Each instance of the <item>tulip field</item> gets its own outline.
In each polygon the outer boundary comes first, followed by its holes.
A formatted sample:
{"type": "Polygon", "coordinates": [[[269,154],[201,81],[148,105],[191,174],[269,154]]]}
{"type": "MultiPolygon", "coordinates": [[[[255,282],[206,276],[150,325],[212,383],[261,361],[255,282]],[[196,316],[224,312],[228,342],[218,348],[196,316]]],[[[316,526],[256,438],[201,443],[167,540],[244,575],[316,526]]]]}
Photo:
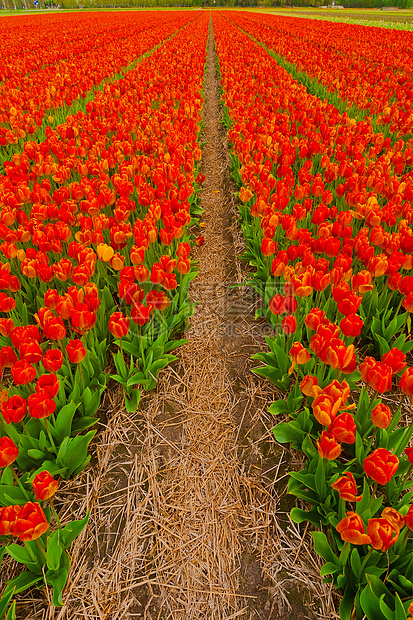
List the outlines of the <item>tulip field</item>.
{"type": "Polygon", "coordinates": [[[340,593],[340,620],[413,620],[413,445],[413,342],[411,335],[413,292],[413,32],[247,12],[198,11],[77,13],[5,18],[0,22],[2,60],[0,71],[0,365],[2,371],[0,461],[0,561],[6,553],[23,566],[0,594],[0,618],[16,619],[16,596],[32,587],[50,586],[55,607],[63,606],[70,563],[69,547],[87,524],[88,517],[62,525],[53,501],[64,481],[78,475],[89,465],[103,391],[118,383],[123,389],[126,412],[137,411],[142,393],[156,388],[158,373],[177,357],[193,309],[188,292],[197,271],[191,248],[205,242],[199,231],[202,152],[201,135],[207,41],[213,35],[231,165],[246,251],[243,257],[251,267],[247,282],[263,299],[256,318],[265,317],[272,329],[264,350],[254,354],[256,375],[276,386],[280,398],[271,405],[275,439],[306,456],[304,470],[290,472],[288,492],[298,500],[289,517],[296,523],[310,523],[315,551],[325,560],[320,576],[340,593]]]}

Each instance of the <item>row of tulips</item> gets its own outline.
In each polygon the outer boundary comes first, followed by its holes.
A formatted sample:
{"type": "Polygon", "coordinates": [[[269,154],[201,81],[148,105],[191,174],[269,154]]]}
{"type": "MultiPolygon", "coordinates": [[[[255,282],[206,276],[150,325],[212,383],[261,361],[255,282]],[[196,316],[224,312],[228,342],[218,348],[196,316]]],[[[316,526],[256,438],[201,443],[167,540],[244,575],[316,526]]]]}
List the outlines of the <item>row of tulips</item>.
{"type": "Polygon", "coordinates": [[[307,85],[311,85],[318,96],[328,96],[333,104],[371,122],[371,118],[375,116],[375,125],[382,128],[384,134],[407,140],[411,137],[413,125],[413,46],[413,32],[405,32],[401,35],[397,30],[305,19],[297,17],[285,17],[273,15],[230,13],[229,17],[257,40],[267,46],[286,62],[291,64],[297,74],[301,74],[307,85]]]}
{"type": "MultiPolygon", "coordinates": [[[[308,521],[321,530],[313,532],[315,549],[326,561],[320,573],[342,591],[340,614],[341,620],[404,620],[411,618],[413,506],[410,475],[413,468],[413,453],[409,447],[413,423],[406,424],[405,402],[413,393],[413,368],[407,366],[406,355],[413,347],[409,337],[412,294],[412,185],[404,169],[397,169],[396,150],[365,121],[356,122],[329,104],[314,97],[256,43],[224,16],[214,14],[214,31],[221,75],[225,116],[231,149],[232,174],[239,187],[241,223],[247,246],[245,257],[256,270],[250,284],[263,295],[262,313],[274,327],[274,336],[266,338],[270,351],[254,356],[266,364],[255,371],[289,394],[271,405],[270,412],[290,416],[274,428],[275,438],[303,451],[307,458],[304,471],[290,473],[289,492],[310,506],[310,510],[294,507],[290,516],[296,522],[308,521]],[[396,397],[384,401],[383,396],[398,386],[401,397],[396,405],[396,397]]],[[[240,24],[243,18],[230,14],[240,24]]]]}
{"type": "Polygon", "coordinates": [[[14,44],[6,43],[14,53],[3,64],[0,88],[0,140],[1,160],[7,159],[15,152],[20,151],[24,140],[29,139],[47,126],[54,127],[65,119],[68,108],[75,102],[84,100],[90,91],[115,74],[119,73],[143,54],[173,34],[194,16],[187,13],[163,13],[155,12],[141,13],[133,12],[114,16],[110,14],[54,15],[43,20],[43,16],[35,16],[30,19],[17,17],[6,20],[0,26],[0,30],[7,41],[12,38],[14,44]],[[20,54],[15,54],[15,38],[21,37],[24,32],[25,46],[20,54]],[[54,39],[54,44],[49,40],[51,32],[62,32],[62,36],[54,39]],[[36,48],[41,48],[38,55],[36,48]]]}
{"type": "MultiPolygon", "coordinates": [[[[53,605],[62,605],[62,592],[70,565],[67,549],[88,519],[62,526],[52,503],[58,479],[76,475],[89,463],[88,447],[95,433],[96,412],[109,376],[123,385],[127,411],[137,410],[141,389],[154,388],[159,370],[176,358],[169,352],[181,343],[179,336],[193,310],[186,291],[196,272],[189,256],[193,239],[187,228],[196,221],[198,188],[203,179],[197,170],[201,155],[199,139],[208,19],[186,14],[186,26],[122,78],[106,85],[87,105],[87,110],[68,117],[40,143],[31,141],[5,165],[5,174],[0,179],[0,232],[2,260],[0,271],[0,364],[3,375],[0,421],[4,435],[0,441],[0,537],[5,543],[2,549],[28,568],[7,584],[0,603],[0,618],[5,613],[13,596],[30,586],[45,583],[53,588],[53,605]],[[110,348],[116,373],[108,375],[110,348]],[[24,545],[18,544],[10,537],[17,537],[24,545]]],[[[13,618],[14,602],[7,613],[13,618]]]]}

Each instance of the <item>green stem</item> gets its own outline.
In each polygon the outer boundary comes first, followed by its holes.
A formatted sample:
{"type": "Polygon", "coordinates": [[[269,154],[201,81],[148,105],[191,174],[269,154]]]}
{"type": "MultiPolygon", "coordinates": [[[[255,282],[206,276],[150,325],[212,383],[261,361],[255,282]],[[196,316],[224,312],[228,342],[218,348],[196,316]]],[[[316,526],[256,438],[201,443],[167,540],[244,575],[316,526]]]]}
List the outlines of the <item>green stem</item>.
{"type": "Polygon", "coordinates": [[[21,422],[22,426],[24,431],[28,437],[31,444],[34,449],[38,449],[38,446],[35,445],[32,437],[28,431],[28,430],[24,422],[22,420],[21,422]]]}
{"type": "Polygon", "coordinates": [[[347,541],[346,541],[343,546],[342,550],[341,550],[339,558],[339,562],[341,563],[342,557],[345,553],[350,543],[347,541]]]}
{"type": "MultiPolygon", "coordinates": [[[[25,541],[23,544],[28,551],[31,558],[33,562],[34,563],[38,565],[38,559],[35,555],[33,551],[28,544],[27,545],[25,541]]],[[[44,554],[44,549],[43,552],[44,554]]]]}
{"type": "Polygon", "coordinates": [[[413,470],[413,464],[411,464],[409,468],[405,474],[402,481],[401,485],[400,490],[403,491],[403,488],[406,480],[411,474],[413,470]]]}
{"type": "Polygon", "coordinates": [[[49,499],[49,504],[55,517],[57,523],[60,530],[62,530],[62,528],[61,523],[56,510],[54,506],[53,499],[53,497],[52,497],[50,498],[49,499]]]}
{"type": "Polygon", "coordinates": [[[365,567],[373,551],[373,547],[370,547],[368,554],[367,554],[362,563],[359,575],[359,579],[363,577],[365,567]]]}
{"type": "Polygon", "coordinates": [[[368,453],[370,450],[373,442],[375,438],[378,431],[378,427],[375,427],[375,429],[367,444],[365,449],[365,453],[368,453]]]}
{"type": "Polygon", "coordinates": [[[56,454],[57,454],[57,449],[50,431],[50,427],[47,418],[43,418],[42,420],[43,420],[46,430],[49,440],[56,454]]]}
{"type": "Polygon", "coordinates": [[[35,541],[43,556],[45,560],[46,561],[47,561],[47,557],[46,552],[44,548],[40,542],[39,539],[36,539],[35,541]]]}
{"type": "Polygon", "coordinates": [[[27,501],[31,501],[31,500],[27,491],[22,484],[19,477],[17,475],[12,465],[9,465],[9,467],[12,473],[14,479],[20,489],[23,493],[27,500],[27,501]]]}

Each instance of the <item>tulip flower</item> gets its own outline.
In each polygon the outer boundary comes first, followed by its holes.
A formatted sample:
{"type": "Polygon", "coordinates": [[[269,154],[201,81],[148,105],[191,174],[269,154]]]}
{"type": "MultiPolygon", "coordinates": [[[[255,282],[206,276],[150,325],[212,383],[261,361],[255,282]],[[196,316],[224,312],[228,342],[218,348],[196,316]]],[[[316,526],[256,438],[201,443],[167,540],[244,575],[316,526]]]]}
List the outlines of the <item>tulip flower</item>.
{"type": "Polygon", "coordinates": [[[55,480],[48,471],[43,471],[35,476],[32,484],[33,490],[35,494],[36,500],[44,501],[48,499],[54,495],[57,490],[58,486],[58,481],[55,480]]]}
{"type": "Polygon", "coordinates": [[[3,346],[0,351],[0,369],[8,368],[12,368],[18,360],[17,356],[12,347],[8,346],[3,346]]]}
{"type": "Polygon", "coordinates": [[[24,542],[35,540],[45,533],[49,528],[49,524],[45,515],[40,505],[34,502],[29,502],[23,506],[16,517],[14,529],[14,535],[24,542]]]}
{"type": "Polygon", "coordinates": [[[341,446],[336,440],[333,435],[328,432],[323,430],[320,437],[316,442],[318,452],[321,458],[325,458],[328,460],[335,460],[341,453],[341,446]]]}
{"type": "Polygon", "coordinates": [[[269,304],[269,308],[272,314],[276,315],[280,315],[284,313],[285,311],[285,299],[282,295],[278,294],[277,294],[270,299],[269,304]]]}
{"type": "Polygon", "coordinates": [[[26,414],[27,410],[27,402],[22,396],[15,394],[6,401],[1,404],[1,412],[6,423],[7,424],[13,423],[17,423],[21,422],[24,418],[26,414]]]}
{"type": "Polygon", "coordinates": [[[387,353],[383,355],[381,362],[385,364],[391,368],[394,373],[398,373],[407,366],[406,360],[406,355],[402,351],[397,348],[392,348],[387,353]]]}
{"type": "Polygon", "coordinates": [[[33,364],[38,362],[42,360],[43,356],[43,352],[39,344],[36,340],[27,339],[20,344],[19,351],[20,355],[20,359],[25,359],[29,362],[33,364]]]}
{"type": "Polygon", "coordinates": [[[307,396],[315,397],[321,392],[321,388],[318,385],[318,380],[316,376],[306,375],[300,384],[300,388],[303,393],[307,396]]]}
{"type": "Polygon", "coordinates": [[[116,312],[111,315],[109,322],[109,329],[112,334],[117,338],[121,338],[127,335],[129,328],[129,318],[125,316],[120,312],[116,312]]]}
{"type": "Polygon", "coordinates": [[[365,473],[377,483],[383,485],[387,484],[391,479],[397,470],[399,463],[399,459],[385,448],[378,448],[363,460],[363,466],[365,473]]]}
{"type": "Polygon", "coordinates": [[[36,370],[27,360],[23,359],[16,362],[11,370],[14,382],[18,385],[25,385],[31,382],[36,376],[36,370]]]}
{"type": "Polygon", "coordinates": [[[381,517],[387,519],[392,525],[396,529],[401,530],[404,525],[405,521],[403,516],[395,509],[391,507],[387,507],[383,509],[381,517]]]}
{"type": "Polygon", "coordinates": [[[364,322],[359,315],[355,314],[350,314],[343,318],[340,322],[340,329],[345,336],[350,337],[355,337],[359,335],[364,324],[364,322]]]}
{"type": "Polygon", "coordinates": [[[351,444],[355,443],[356,439],[355,433],[356,427],[353,416],[349,412],[344,412],[337,416],[329,427],[328,430],[335,438],[338,442],[351,444]]]}
{"type": "Polygon", "coordinates": [[[289,353],[293,362],[288,372],[288,375],[292,373],[294,369],[296,364],[300,365],[304,364],[310,360],[310,354],[307,349],[304,348],[299,342],[295,342],[292,346],[289,353]]]}
{"type": "Polygon", "coordinates": [[[331,485],[332,488],[338,491],[340,498],[347,501],[353,501],[357,502],[362,500],[362,495],[357,495],[357,486],[353,474],[350,472],[346,472],[341,476],[333,483],[331,485]]]}
{"type": "Polygon", "coordinates": [[[152,309],[152,304],[147,307],[140,303],[134,303],[131,310],[131,317],[134,322],[141,327],[146,324],[149,320],[152,309]]]}
{"type": "Polygon", "coordinates": [[[340,534],[343,541],[348,542],[352,544],[359,545],[367,544],[371,543],[371,539],[369,535],[365,533],[364,523],[359,515],[351,511],[347,511],[347,517],[344,518],[337,524],[336,529],[340,534]]]}
{"type": "Polygon", "coordinates": [[[19,452],[17,447],[12,440],[8,437],[0,437],[0,468],[7,466],[13,463],[17,459],[19,452]]]}
{"type": "Polygon", "coordinates": [[[41,375],[38,379],[36,383],[35,390],[37,392],[44,390],[48,392],[49,398],[53,399],[59,392],[60,384],[58,377],[53,373],[41,375]]]}
{"type": "Polygon", "coordinates": [[[288,315],[284,317],[283,318],[281,322],[281,328],[283,332],[289,336],[295,332],[297,328],[297,321],[294,315],[288,315]]]}
{"type": "Polygon", "coordinates": [[[360,364],[360,371],[362,379],[366,382],[375,390],[381,393],[391,390],[393,372],[390,366],[377,361],[372,357],[366,357],[363,363],[360,364]]]}
{"type": "Polygon", "coordinates": [[[86,331],[90,330],[95,324],[97,318],[95,313],[90,311],[85,303],[77,303],[74,307],[70,308],[70,313],[73,329],[78,333],[82,334],[86,331]]]}
{"type": "Polygon", "coordinates": [[[61,318],[60,317],[50,316],[44,321],[44,325],[43,329],[45,337],[54,340],[59,341],[63,339],[66,335],[66,329],[61,318]]]}
{"type": "Polygon", "coordinates": [[[22,509],[22,505],[9,505],[11,506],[0,507],[0,536],[9,535],[14,535],[15,530],[15,526],[17,517],[22,509]]]}
{"type": "Polygon", "coordinates": [[[387,429],[391,422],[392,414],[390,409],[386,404],[380,403],[374,407],[371,413],[371,418],[372,422],[377,428],[387,429]]]}
{"type": "Polygon", "coordinates": [[[74,364],[79,364],[84,359],[86,355],[86,351],[84,347],[83,342],[79,339],[73,339],[75,340],[70,340],[66,347],[67,354],[70,362],[74,364]]]}
{"type": "Polygon", "coordinates": [[[275,241],[266,237],[264,237],[261,244],[261,253],[266,257],[272,256],[276,251],[277,247],[275,241]]]}
{"type": "Polygon", "coordinates": [[[368,270],[364,270],[359,272],[353,276],[351,282],[353,291],[364,294],[365,292],[373,290],[374,287],[372,283],[372,276],[368,270]]]}
{"type": "Polygon", "coordinates": [[[49,349],[46,353],[42,361],[43,366],[47,371],[52,372],[57,372],[62,367],[63,363],[63,355],[60,349],[49,349]]]}
{"type": "Polygon", "coordinates": [[[399,529],[394,527],[386,518],[372,518],[374,519],[369,519],[367,527],[367,533],[371,540],[371,544],[374,549],[381,551],[387,551],[397,540],[399,536],[399,529]]]}
{"type": "Polygon", "coordinates": [[[29,412],[30,416],[37,419],[41,419],[45,418],[54,413],[56,409],[56,405],[55,401],[50,398],[47,390],[40,390],[30,395],[27,400],[29,412]]]}
{"type": "Polygon", "coordinates": [[[413,503],[411,506],[410,504],[408,511],[404,517],[404,521],[409,530],[413,531],[413,503]]]}
{"type": "Polygon", "coordinates": [[[404,450],[404,452],[406,455],[411,465],[413,465],[413,447],[409,447],[404,450]]]}
{"type": "Polygon", "coordinates": [[[413,367],[406,368],[406,369],[401,377],[399,384],[399,387],[405,395],[413,396],[413,367]]]}
{"type": "Polygon", "coordinates": [[[164,310],[168,308],[170,304],[170,300],[168,296],[162,291],[157,291],[153,289],[146,294],[146,300],[147,304],[152,306],[154,310],[158,310],[162,312],[164,310]]]}
{"type": "Polygon", "coordinates": [[[330,396],[322,392],[322,393],[316,396],[312,404],[312,408],[314,416],[321,425],[328,426],[333,422],[339,409],[341,402],[340,400],[335,400],[330,396]]]}

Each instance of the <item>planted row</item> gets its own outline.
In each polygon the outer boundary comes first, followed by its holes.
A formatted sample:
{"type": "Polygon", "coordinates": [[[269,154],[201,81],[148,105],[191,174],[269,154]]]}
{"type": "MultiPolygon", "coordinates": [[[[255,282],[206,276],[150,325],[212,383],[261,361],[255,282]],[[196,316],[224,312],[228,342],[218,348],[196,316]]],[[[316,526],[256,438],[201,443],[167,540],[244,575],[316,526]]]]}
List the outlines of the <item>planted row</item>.
{"type": "Polygon", "coordinates": [[[396,151],[367,123],[357,122],[312,95],[260,47],[221,15],[213,17],[234,177],[239,187],[241,223],[247,246],[246,259],[257,268],[251,283],[263,296],[262,314],[271,322],[275,334],[267,339],[269,351],[254,356],[266,365],[255,370],[288,394],[270,407],[273,414],[290,416],[273,429],[277,439],[303,451],[307,458],[305,470],[290,474],[289,491],[307,504],[295,507],[290,516],[297,522],[308,520],[323,531],[313,533],[316,551],[327,561],[321,572],[326,581],[333,581],[343,594],[340,610],[341,619],[405,620],[411,610],[411,593],[413,509],[410,475],[413,460],[409,444],[413,427],[405,417],[404,400],[413,394],[413,369],[407,366],[406,355],[413,347],[406,333],[410,326],[412,265],[410,184],[401,178],[392,159],[396,151]],[[397,388],[400,395],[391,408],[382,395],[397,388]]]}
{"type": "MultiPolygon", "coordinates": [[[[23,31],[25,41],[29,38],[25,52],[8,58],[3,67],[3,81],[0,85],[1,108],[0,113],[0,148],[7,159],[15,150],[8,145],[22,145],[25,139],[36,134],[40,127],[48,126],[55,127],[64,120],[68,108],[76,101],[85,99],[89,92],[103,81],[119,73],[153,47],[169,37],[194,17],[188,13],[133,13],[120,14],[116,19],[110,14],[101,14],[98,20],[94,14],[85,21],[83,15],[53,16],[53,27],[58,31],[63,30],[63,35],[59,41],[57,57],[55,46],[51,44],[43,25],[26,33],[24,24],[17,28],[16,21],[20,24],[20,17],[6,21],[2,29],[5,37],[11,33],[14,40],[23,31]],[[35,51],[36,47],[41,49],[40,55],[35,51]],[[34,67],[33,58],[38,59],[34,67]]],[[[38,24],[42,23],[42,18],[36,16],[32,19],[38,24]]],[[[14,42],[10,49],[15,49],[14,42]]]]}
{"type": "Polygon", "coordinates": [[[29,569],[8,583],[1,602],[5,611],[13,594],[44,580],[53,587],[53,603],[60,606],[70,560],[66,550],[86,521],[61,527],[58,518],[50,530],[51,512],[31,487],[39,474],[53,487],[48,475],[65,477],[76,475],[88,462],[87,448],[95,432],[87,429],[94,425],[102,391],[107,383],[108,352],[111,348],[117,372],[113,377],[124,386],[127,411],[137,410],[141,389],[154,388],[159,370],[175,357],[169,352],[181,343],[180,333],[193,310],[186,291],[195,271],[189,255],[192,243],[188,228],[197,212],[197,169],[201,154],[199,139],[207,29],[207,19],[201,16],[122,78],[108,85],[87,104],[87,112],[70,116],[54,130],[49,130],[44,143],[27,142],[22,152],[5,165],[6,174],[0,179],[2,260],[1,277],[0,359],[3,370],[2,419],[5,467],[1,482],[0,532],[8,537],[4,549],[29,569]],[[40,516],[29,538],[20,535],[22,510],[29,511],[35,521],[40,516]],[[24,544],[24,548],[9,539],[14,533],[24,544]],[[12,465],[19,467],[20,476],[13,476],[12,465]]]}

